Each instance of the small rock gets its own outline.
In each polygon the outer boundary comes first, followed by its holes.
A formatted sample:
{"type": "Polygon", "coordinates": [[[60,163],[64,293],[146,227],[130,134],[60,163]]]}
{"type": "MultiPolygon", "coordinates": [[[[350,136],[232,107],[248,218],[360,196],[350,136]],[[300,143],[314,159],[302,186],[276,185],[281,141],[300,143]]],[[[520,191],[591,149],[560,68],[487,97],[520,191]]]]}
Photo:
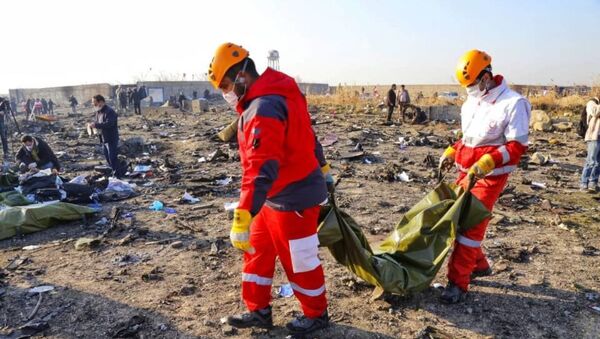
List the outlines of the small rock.
{"type": "Polygon", "coordinates": [[[94,248],[100,244],[100,239],[94,238],[87,238],[83,237],[83,238],[78,239],[74,245],[76,250],[79,250],[90,249],[94,248]]]}
{"type": "Polygon", "coordinates": [[[473,313],[473,309],[470,307],[469,306],[466,310],[468,314],[472,314],[473,313]]]}
{"type": "Polygon", "coordinates": [[[196,287],[192,285],[188,285],[183,287],[182,287],[178,293],[179,296],[189,296],[194,294],[196,290],[196,287]]]}
{"type": "Polygon", "coordinates": [[[230,325],[224,325],[222,328],[222,334],[228,336],[235,335],[237,331],[235,328],[230,325]]]}
{"type": "Polygon", "coordinates": [[[218,247],[216,243],[212,243],[211,245],[211,249],[210,250],[209,255],[214,256],[218,255],[218,251],[219,251],[218,247]]]}
{"type": "Polygon", "coordinates": [[[175,249],[179,249],[183,247],[183,242],[181,241],[176,241],[172,243],[171,242],[171,247],[175,249]]]}

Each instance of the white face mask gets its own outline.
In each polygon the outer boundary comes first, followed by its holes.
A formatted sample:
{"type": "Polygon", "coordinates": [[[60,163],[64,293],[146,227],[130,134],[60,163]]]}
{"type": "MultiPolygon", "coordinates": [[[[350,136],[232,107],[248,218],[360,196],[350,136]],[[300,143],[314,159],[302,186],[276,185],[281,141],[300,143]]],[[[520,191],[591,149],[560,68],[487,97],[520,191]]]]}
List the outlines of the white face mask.
{"type": "MultiPolygon", "coordinates": [[[[233,83],[234,85],[231,91],[222,94],[225,101],[234,109],[236,109],[239,99],[240,99],[236,94],[234,90],[235,88],[235,84],[244,84],[244,94],[241,95],[244,96],[246,92],[247,86],[245,82],[245,77],[241,77],[240,78],[239,73],[234,80],[233,83]]],[[[247,64],[247,60],[242,67],[242,72],[245,72],[247,64]]]]}
{"type": "Polygon", "coordinates": [[[239,100],[233,89],[231,91],[222,94],[224,99],[231,107],[235,109],[237,106],[238,100],[239,100]]]}
{"type": "Polygon", "coordinates": [[[480,90],[479,88],[479,84],[475,84],[477,85],[474,85],[467,87],[466,88],[467,95],[474,98],[478,98],[482,96],[485,91],[480,90]]]}
{"type": "Polygon", "coordinates": [[[32,151],[33,147],[33,145],[31,146],[25,146],[28,151],[32,151]]]}

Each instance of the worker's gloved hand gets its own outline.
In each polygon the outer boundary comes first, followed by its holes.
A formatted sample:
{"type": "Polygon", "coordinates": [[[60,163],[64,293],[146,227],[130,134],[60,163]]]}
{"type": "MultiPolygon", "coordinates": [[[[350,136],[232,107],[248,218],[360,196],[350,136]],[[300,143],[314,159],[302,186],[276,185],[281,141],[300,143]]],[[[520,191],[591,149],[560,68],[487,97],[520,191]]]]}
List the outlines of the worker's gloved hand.
{"type": "Polygon", "coordinates": [[[475,176],[479,178],[483,178],[484,177],[493,171],[495,167],[495,163],[493,159],[490,154],[485,154],[474,164],[470,168],[468,173],[475,176]]]}
{"type": "Polygon", "coordinates": [[[29,164],[28,163],[28,168],[29,170],[33,170],[37,168],[37,163],[33,162],[29,164]]]}
{"type": "Polygon", "coordinates": [[[447,170],[451,169],[454,164],[456,150],[451,146],[449,146],[443,153],[441,157],[440,157],[438,169],[441,171],[443,170],[447,170]]]}
{"type": "Polygon", "coordinates": [[[230,233],[230,241],[234,247],[254,255],[255,250],[251,245],[249,240],[250,236],[250,227],[252,220],[252,216],[248,210],[240,209],[235,209],[233,221],[230,233]]]}
{"type": "Polygon", "coordinates": [[[324,176],[327,187],[329,193],[333,193],[335,189],[335,183],[330,171],[331,168],[329,164],[327,164],[323,166],[322,165],[321,170],[324,176]]]}

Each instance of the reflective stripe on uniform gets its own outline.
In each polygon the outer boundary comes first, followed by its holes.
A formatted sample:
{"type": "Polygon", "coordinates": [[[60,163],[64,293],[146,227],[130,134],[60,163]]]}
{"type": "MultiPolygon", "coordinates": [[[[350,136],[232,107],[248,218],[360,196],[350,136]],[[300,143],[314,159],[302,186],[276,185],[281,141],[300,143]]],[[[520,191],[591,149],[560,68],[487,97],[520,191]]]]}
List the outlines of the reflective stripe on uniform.
{"type": "Polygon", "coordinates": [[[481,247],[481,243],[482,242],[473,240],[461,235],[458,235],[456,239],[458,243],[459,243],[465,246],[470,247],[476,248],[481,247]]]}
{"type": "Polygon", "coordinates": [[[465,146],[470,147],[494,146],[504,145],[506,143],[506,139],[503,135],[496,139],[488,140],[486,138],[463,136],[462,141],[465,146]]]}
{"type": "Polygon", "coordinates": [[[303,294],[311,297],[315,297],[319,296],[324,293],[325,289],[325,284],[320,287],[316,289],[305,289],[292,282],[290,284],[293,290],[303,294]]]}
{"type": "Polygon", "coordinates": [[[242,273],[242,281],[245,282],[253,282],[257,284],[258,285],[262,285],[269,286],[273,283],[271,278],[262,277],[255,274],[247,273],[242,273]]]}
{"type": "Polygon", "coordinates": [[[233,241],[248,241],[249,239],[249,234],[248,232],[238,233],[234,232],[230,232],[230,239],[233,241]]]}
{"type": "MultiPolygon", "coordinates": [[[[500,167],[493,170],[493,171],[486,175],[487,176],[495,176],[510,173],[516,169],[518,167],[515,165],[505,165],[507,166],[500,167]]],[[[461,172],[468,173],[469,169],[469,168],[462,167],[461,165],[457,163],[456,166],[461,172]]]]}
{"type": "Polygon", "coordinates": [[[520,143],[524,146],[528,146],[528,134],[524,134],[526,135],[511,137],[513,136],[507,136],[506,138],[507,142],[512,141],[516,141],[520,143]]]}
{"type": "Polygon", "coordinates": [[[497,149],[501,154],[502,156],[502,163],[503,165],[509,162],[510,158],[510,156],[506,147],[506,146],[503,145],[497,149]]]}

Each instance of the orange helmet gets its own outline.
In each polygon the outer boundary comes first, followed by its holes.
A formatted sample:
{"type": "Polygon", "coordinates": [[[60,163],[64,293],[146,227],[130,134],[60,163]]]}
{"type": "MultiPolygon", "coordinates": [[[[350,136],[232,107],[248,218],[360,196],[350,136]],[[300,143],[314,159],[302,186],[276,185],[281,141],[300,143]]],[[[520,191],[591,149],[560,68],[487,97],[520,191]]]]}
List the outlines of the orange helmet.
{"type": "Polygon", "coordinates": [[[249,52],[241,46],[231,43],[224,43],[218,47],[209,66],[208,73],[208,79],[214,87],[216,89],[218,89],[219,85],[229,68],[238,63],[249,56],[249,52]]]}
{"type": "Polygon", "coordinates": [[[456,67],[456,77],[461,86],[466,87],[473,84],[482,71],[490,67],[492,58],[485,52],[478,50],[470,50],[460,57],[459,61],[456,67]]]}

